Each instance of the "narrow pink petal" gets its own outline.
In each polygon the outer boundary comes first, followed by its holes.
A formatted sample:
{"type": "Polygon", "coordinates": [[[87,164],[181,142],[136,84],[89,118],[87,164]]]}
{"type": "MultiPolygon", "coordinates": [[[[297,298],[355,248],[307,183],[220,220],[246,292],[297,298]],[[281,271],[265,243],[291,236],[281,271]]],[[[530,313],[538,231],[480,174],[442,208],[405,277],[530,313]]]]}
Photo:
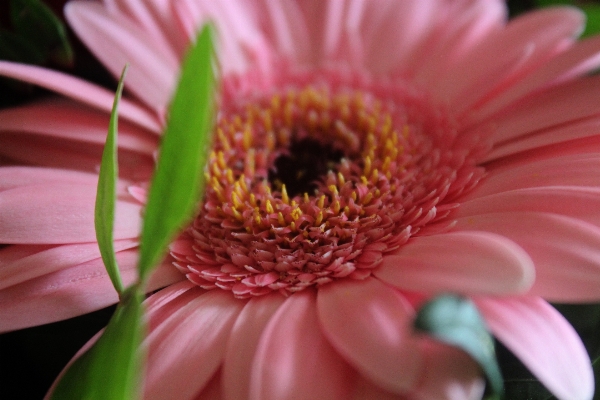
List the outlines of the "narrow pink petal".
{"type": "Polygon", "coordinates": [[[401,289],[435,294],[442,292],[477,293],[496,294],[519,293],[527,291],[533,283],[535,274],[534,266],[531,259],[525,251],[514,242],[502,236],[473,230],[414,238],[393,254],[385,255],[381,267],[374,272],[375,276],[392,285],[401,289]]]}
{"type": "Polygon", "coordinates": [[[411,72],[414,76],[413,80],[426,87],[434,94],[440,82],[447,79],[447,72],[449,68],[457,63],[476,46],[479,42],[503,29],[507,16],[507,10],[505,2],[494,0],[486,0],[473,3],[456,4],[456,9],[451,13],[438,30],[436,37],[438,41],[433,48],[429,50],[411,72]],[[444,59],[443,63],[438,61],[444,59]]]}
{"type": "Polygon", "coordinates": [[[564,81],[597,69],[600,65],[600,37],[594,36],[575,43],[573,46],[533,71],[522,80],[496,96],[475,111],[471,111],[468,117],[470,121],[476,123],[485,120],[498,111],[526,95],[531,93],[546,85],[553,85],[559,82],[564,81]]]}
{"type": "MultiPolygon", "coordinates": [[[[486,161],[486,170],[492,170],[522,166],[534,162],[540,162],[557,158],[565,157],[573,157],[574,161],[580,158],[591,158],[600,156],[600,135],[593,134],[590,136],[586,136],[540,147],[518,153],[504,157],[486,161]]],[[[570,162],[567,158],[562,161],[570,162]]]]}
{"type": "Polygon", "coordinates": [[[415,340],[411,335],[411,326],[413,315],[412,308],[399,292],[373,278],[362,281],[346,280],[320,288],[317,301],[320,322],[327,337],[332,344],[359,372],[384,389],[397,393],[403,393],[415,384],[422,366],[420,355],[415,340]]]}
{"type": "Polygon", "coordinates": [[[270,41],[270,46],[274,49],[276,53],[294,62],[306,64],[307,61],[311,59],[310,37],[306,19],[301,10],[301,6],[294,2],[276,2],[261,0],[259,1],[246,1],[247,9],[251,14],[252,18],[263,33],[265,38],[270,41]]]}
{"type": "Polygon", "coordinates": [[[593,116],[598,115],[598,110],[594,103],[592,94],[600,89],[600,76],[591,76],[578,79],[537,92],[513,104],[491,118],[490,123],[496,123],[497,127],[489,138],[493,143],[499,143],[541,130],[593,116]]]}
{"type": "Polygon", "coordinates": [[[439,90],[446,95],[449,102],[457,107],[456,112],[460,113],[469,109],[491,93],[505,88],[508,82],[540,65],[572,42],[581,33],[585,23],[585,15],[575,8],[563,7],[555,7],[526,14],[511,21],[504,30],[482,42],[475,50],[448,72],[449,79],[441,83],[439,90]],[[498,54],[502,54],[502,61],[511,60],[510,65],[499,61],[498,54]]]}
{"type": "Polygon", "coordinates": [[[529,293],[543,297],[550,301],[567,302],[596,301],[600,300],[600,257],[598,251],[600,247],[600,228],[580,220],[550,213],[532,212],[506,212],[500,213],[478,215],[457,219],[456,230],[482,230],[501,235],[515,242],[526,251],[534,262],[536,273],[535,281],[529,293]]]}
{"type": "Polygon", "coordinates": [[[19,260],[53,248],[53,245],[4,245],[0,250],[0,266],[8,265],[14,262],[18,262],[19,260]]]}
{"type": "Polygon", "coordinates": [[[578,335],[566,320],[546,302],[538,298],[505,298],[499,299],[483,298],[475,300],[493,334],[522,361],[535,376],[556,396],[561,399],[584,400],[592,399],[594,391],[594,379],[589,357],[578,335]]]}
{"type": "Polygon", "coordinates": [[[284,297],[278,293],[251,299],[245,306],[235,323],[230,337],[227,346],[223,368],[223,398],[232,400],[249,398],[250,378],[252,371],[252,362],[260,339],[267,324],[273,315],[284,302],[284,297]]]}
{"type": "Polygon", "coordinates": [[[486,162],[492,161],[523,152],[530,151],[534,152],[543,147],[550,145],[561,144],[578,139],[587,138],[600,134],[600,118],[596,116],[579,121],[572,122],[562,126],[553,127],[540,131],[499,144],[488,153],[485,157],[486,162]]]}
{"type": "MultiPolygon", "coordinates": [[[[12,189],[0,192],[0,242],[5,243],[38,244],[54,244],[94,242],[96,238],[93,219],[96,190],[94,186],[71,184],[41,184],[12,189]]],[[[141,206],[137,204],[117,200],[114,235],[115,239],[123,239],[134,238],[139,235],[141,224],[141,206]]]]}
{"type": "Polygon", "coordinates": [[[179,61],[171,48],[163,43],[157,42],[156,38],[149,38],[144,31],[124,17],[116,15],[111,16],[100,3],[81,1],[76,1],[67,3],[65,10],[65,15],[70,25],[76,32],[78,36],[94,54],[115,76],[119,76],[124,66],[129,62],[130,66],[126,82],[126,87],[136,94],[140,100],[158,111],[163,111],[168,104],[176,81],[179,69],[179,61]]]}
{"type": "Polygon", "coordinates": [[[41,166],[64,169],[71,169],[89,172],[96,172],[101,156],[101,146],[87,143],[79,143],[68,140],[53,138],[21,133],[5,133],[0,136],[0,157],[10,160],[10,164],[27,164],[35,166],[41,166]]]}
{"type": "MultiPolygon", "coordinates": [[[[109,120],[109,115],[100,111],[83,107],[79,104],[69,100],[52,98],[18,107],[0,110],[0,132],[24,132],[104,145],[106,139],[109,120]],[[30,117],[35,114],[35,118],[30,117]]],[[[119,148],[132,150],[143,154],[152,155],[158,145],[156,136],[126,121],[119,123],[119,137],[118,142],[119,148]]]]}
{"type": "Polygon", "coordinates": [[[424,365],[422,374],[416,388],[408,397],[411,400],[473,400],[482,398],[485,387],[485,381],[482,376],[481,370],[477,363],[466,353],[454,347],[428,339],[423,339],[418,343],[423,355],[424,365]]]}
{"type": "Polygon", "coordinates": [[[47,168],[12,166],[0,168],[0,191],[6,190],[22,186],[26,186],[47,183],[69,183],[87,185],[93,186],[97,184],[98,179],[98,175],[94,174],[71,170],[47,168]]]}
{"type": "Polygon", "coordinates": [[[144,31],[155,40],[159,41],[164,46],[168,44],[172,49],[174,53],[182,56],[187,48],[188,42],[177,27],[177,22],[171,6],[171,2],[159,0],[104,0],[105,6],[112,14],[120,13],[125,15],[133,20],[143,27],[144,31]]]}
{"type": "MultiPolygon", "coordinates": [[[[35,66],[21,64],[5,61],[0,61],[0,75],[28,82],[48,89],[109,113],[113,107],[114,93],[108,90],[78,78],[59,72],[35,66]]],[[[159,133],[163,130],[156,116],[135,102],[123,98],[120,103],[119,110],[119,116],[153,132],[159,133]]]]}
{"type": "MultiPolygon", "coordinates": [[[[3,253],[8,250],[14,253],[14,246],[0,250],[0,290],[43,275],[81,264],[85,262],[100,258],[100,253],[97,243],[86,243],[84,244],[76,244],[53,247],[9,262],[3,262],[3,253]]],[[[137,247],[137,241],[129,240],[115,242],[115,251],[120,251],[137,247]]]]}
{"type": "MultiPolygon", "coordinates": [[[[183,298],[183,294],[198,286],[186,279],[185,279],[177,283],[171,285],[148,297],[144,303],[146,309],[146,313],[151,316],[149,329],[153,330],[155,326],[163,322],[166,317],[171,315],[173,311],[180,307],[177,303],[173,309],[172,306],[176,303],[174,300],[183,298]]],[[[194,292],[194,297],[197,296],[197,292],[194,292]]]]}
{"type": "Polygon", "coordinates": [[[349,368],[331,346],[322,334],[317,314],[315,293],[310,290],[305,290],[288,297],[270,319],[261,337],[254,358],[249,399],[259,400],[312,399],[320,398],[331,399],[347,399],[352,383],[347,380],[351,373],[349,368]]]}
{"type": "Polygon", "coordinates": [[[369,71],[378,74],[384,74],[392,72],[412,58],[414,51],[427,37],[436,16],[445,12],[443,5],[437,0],[406,1],[402,2],[391,0],[387,2],[367,2],[367,13],[364,19],[361,33],[365,35],[364,49],[365,53],[364,61],[369,71]],[[371,20],[367,17],[374,12],[373,8],[382,10],[376,13],[378,20],[371,20]]]}
{"type": "MultiPolygon", "coordinates": [[[[199,2],[192,0],[181,0],[173,4],[174,10],[179,22],[189,41],[194,40],[200,26],[210,20],[216,24],[218,33],[219,61],[225,73],[233,72],[238,73],[244,72],[249,66],[249,56],[254,56],[260,47],[264,44],[265,40],[255,23],[254,19],[247,7],[239,1],[233,0],[225,2],[199,2]]],[[[254,60],[259,62],[262,60],[254,60]]]]}
{"type": "Polygon", "coordinates": [[[488,195],[519,189],[549,186],[579,186],[596,187],[600,186],[600,176],[597,172],[600,168],[600,154],[576,154],[537,160],[533,159],[529,160],[525,159],[521,162],[510,162],[495,168],[487,168],[487,175],[478,184],[475,189],[466,195],[467,200],[488,195]]]}
{"type": "Polygon", "coordinates": [[[538,187],[513,190],[476,198],[462,203],[453,216],[459,218],[477,215],[501,212],[548,212],[572,217],[600,226],[600,189],[596,187],[555,186],[551,187],[538,187]]]}
{"type": "MultiPolygon", "coordinates": [[[[98,175],[95,173],[89,173],[64,169],[41,167],[9,166],[0,167],[0,191],[26,186],[45,184],[77,184],[89,186],[96,186],[98,181],[98,175]]],[[[117,195],[122,199],[130,198],[129,193],[130,182],[122,179],[117,179],[117,195]]]]}
{"type": "MultiPolygon", "coordinates": [[[[101,259],[95,259],[76,266],[61,270],[0,290],[0,332],[10,331],[57,321],[85,314],[108,306],[117,302],[118,298],[117,294],[109,279],[101,259]]],[[[117,253],[117,260],[121,270],[124,284],[129,285],[137,279],[137,250],[126,250],[117,253]]],[[[182,276],[173,266],[165,265],[158,268],[151,280],[147,289],[151,291],[180,280],[182,276]]]]}
{"type": "MultiPolygon", "coordinates": [[[[99,167],[103,146],[99,144],[84,143],[67,139],[46,137],[40,135],[28,134],[22,133],[7,133],[0,135],[0,159],[4,159],[12,164],[25,164],[55,168],[68,169],[97,173],[99,167]]],[[[139,181],[147,181],[154,170],[154,162],[151,156],[125,150],[120,150],[119,155],[119,174],[121,178],[139,181]]]]}
{"type": "Polygon", "coordinates": [[[142,344],[148,350],[147,369],[144,391],[144,399],[193,399],[209,381],[222,363],[229,334],[237,316],[245,303],[236,299],[230,293],[219,290],[206,292],[198,288],[196,292],[198,296],[186,296],[190,300],[178,308],[166,319],[152,330],[142,344]]]}

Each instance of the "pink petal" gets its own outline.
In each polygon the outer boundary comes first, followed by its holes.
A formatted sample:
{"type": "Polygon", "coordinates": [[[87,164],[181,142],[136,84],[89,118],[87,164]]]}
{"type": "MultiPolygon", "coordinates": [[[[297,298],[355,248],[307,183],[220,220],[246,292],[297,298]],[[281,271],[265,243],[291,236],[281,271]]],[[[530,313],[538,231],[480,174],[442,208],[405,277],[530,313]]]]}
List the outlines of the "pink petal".
{"type": "Polygon", "coordinates": [[[485,158],[487,162],[499,159],[523,152],[530,151],[535,152],[545,146],[559,144],[577,139],[587,138],[597,136],[600,132],[600,118],[596,117],[592,117],[584,120],[569,123],[564,126],[554,127],[544,130],[500,144],[490,151],[485,158]]]}
{"type": "Polygon", "coordinates": [[[195,396],[194,400],[222,400],[223,397],[221,388],[222,386],[222,374],[219,369],[213,376],[203,389],[202,392],[195,396]]]}
{"type": "Polygon", "coordinates": [[[414,79],[420,85],[426,86],[434,94],[438,85],[447,79],[447,72],[450,67],[455,65],[481,41],[503,29],[507,18],[506,2],[491,0],[489,1],[480,1],[473,3],[454,3],[455,8],[440,25],[434,38],[437,42],[432,49],[428,50],[420,62],[412,67],[409,73],[414,74],[414,79]],[[443,63],[438,61],[444,59],[443,63]]]}
{"type": "Polygon", "coordinates": [[[377,74],[384,74],[392,72],[412,57],[419,44],[427,37],[437,13],[444,13],[443,6],[436,0],[405,1],[401,2],[391,0],[387,2],[364,2],[366,6],[364,12],[360,35],[363,40],[364,57],[363,61],[370,72],[377,74]]]}
{"type": "Polygon", "coordinates": [[[37,166],[44,166],[53,168],[68,169],[90,172],[96,172],[100,162],[102,148],[98,145],[84,144],[62,139],[43,137],[39,135],[33,135],[21,133],[5,133],[0,136],[0,158],[7,160],[12,164],[22,164],[37,166]]]}
{"type": "Polygon", "coordinates": [[[481,399],[485,388],[485,381],[481,375],[481,370],[478,364],[466,353],[454,347],[428,339],[423,339],[418,343],[423,355],[424,365],[423,372],[415,390],[408,396],[410,400],[456,400],[481,399]]]}
{"type": "Polygon", "coordinates": [[[469,109],[492,92],[504,89],[510,81],[540,65],[573,41],[581,33],[585,23],[585,15],[575,8],[556,7],[525,14],[511,21],[504,30],[495,35],[489,37],[452,69],[448,73],[449,79],[440,83],[439,93],[443,93],[458,114],[469,109]],[[503,54],[500,59],[497,54],[503,54]]]}
{"type": "Polygon", "coordinates": [[[332,344],[359,372],[384,389],[397,393],[401,393],[412,387],[416,382],[422,366],[419,352],[411,335],[412,308],[399,292],[373,278],[362,281],[343,280],[320,288],[317,301],[320,322],[327,337],[332,344]]]}
{"type": "Polygon", "coordinates": [[[462,203],[453,216],[459,218],[501,212],[548,212],[573,217],[600,226],[600,188],[594,187],[560,186],[538,187],[513,190],[476,198],[462,203]]]}
{"type": "Polygon", "coordinates": [[[115,76],[119,76],[124,66],[129,62],[130,66],[125,85],[144,102],[158,111],[163,111],[169,101],[176,82],[179,66],[178,58],[169,46],[156,40],[156,38],[149,38],[143,30],[124,17],[116,15],[110,16],[105,8],[99,3],[81,1],[83,2],[69,2],[65,8],[65,15],[70,25],[76,32],[78,36],[94,54],[115,76]]]}
{"type": "Polygon", "coordinates": [[[262,400],[275,399],[279,400],[304,398],[309,399],[323,398],[330,399],[347,399],[351,384],[348,380],[350,369],[333,349],[322,334],[317,314],[315,294],[310,290],[305,290],[288,297],[269,321],[260,339],[254,358],[249,399],[262,400]]]}
{"type": "Polygon", "coordinates": [[[523,362],[528,368],[553,394],[562,399],[584,400],[592,399],[594,391],[594,379],[588,355],[576,332],[560,314],[546,302],[538,298],[505,298],[499,299],[483,298],[475,300],[493,334],[523,362]]]}
{"type": "Polygon", "coordinates": [[[354,400],[375,400],[373,399],[382,400],[407,400],[407,398],[385,390],[371,382],[359,375],[355,379],[355,387],[353,391],[351,399],[354,400]]]}
{"type": "MultiPolygon", "coordinates": [[[[0,290],[0,332],[25,328],[70,318],[94,311],[118,302],[118,296],[109,279],[101,259],[95,259],[76,266],[61,270],[0,290]]],[[[121,270],[124,284],[129,286],[137,277],[137,252],[130,249],[117,253],[117,260],[121,270]]],[[[181,279],[182,275],[175,270],[172,265],[163,265],[154,274],[147,289],[151,291],[181,279]]]]}
{"type": "Polygon", "coordinates": [[[245,302],[236,299],[227,292],[219,290],[207,292],[197,289],[197,295],[174,311],[170,316],[152,330],[142,344],[148,351],[146,380],[144,390],[144,399],[192,399],[207,384],[221,364],[224,356],[226,343],[235,320],[245,302]]]}
{"type": "Polygon", "coordinates": [[[600,228],[580,220],[555,214],[536,212],[507,212],[472,216],[457,219],[456,230],[483,230],[504,236],[521,246],[529,255],[533,261],[536,269],[535,281],[529,293],[533,295],[541,296],[550,301],[567,302],[596,301],[600,300],[600,258],[598,252],[600,245],[600,228]]]}
{"type": "Polygon", "coordinates": [[[562,142],[551,144],[545,146],[499,158],[486,162],[486,169],[492,170],[522,166],[523,165],[534,162],[540,162],[544,160],[549,160],[562,157],[572,157],[576,160],[578,157],[589,158],[597,157],[600,153],[600,135],[595,135],[592,130],[592,135],[576,138],[562,142]]]}
{"type": "MultiPolygon", "coordinates": [[[[5,61],[0,61],[0,75],[20,80],[38,85],[109,113],[113,107],[114,93],[108,90],[83,80],[55,71],[35,66],[21,64],[5,61]]],[[[156,116],[135,102],[123,98],[120,103],[119,110],[119,115],[123,118],[156,133],[160,133],[162,128],[156,116]]]]}
{"type": "MultiPolygon", "coordinates": [[[[244,72],[249,66],[249,56],[253,55],[263,45],[265,40],[259,31],[249,10],[242,2],[234,0],[223,2],[199,2],[192,0],[182,0],[172,4],[179,22],[189,41],[193,41],[200,26],[207,21],[213,21],[217,27],[219,43],[219,60],[225,73],[237,73],[244,72]]],[[[254,60],[261,63],[261,60],[254,60]]]]}
{"type": "MultiPolygon", "coordinates": [[[[71,184],[41,184],[12,189],[0,192],[0,242],[5,243],[36,244],[55,244],[92,242],[96,240],[94,225],[94,209],[96,190],[94,186],[71,184]]],[[[141,224],[141,206],[123,201],[117,201],[114,235],[115,239],[123,239],[134,238],[139,235],[141,224]]]]}
{"type": "Polygon", "coordinates": [[[502,236],[479,231],[464,231],[414,238],[393,254],[385,255],[381,267],[374,272],[375,276],[392,285],[404,290],[431,293],[447,292],[496,294],[519,293],[527,291],[533,283],[535,274],[534,266],[531,259],[523,249],[510,240],[502,236]]]}
{"type": "Polygon", "coordinates": [[[513,104],[494,116],[490,121],[498,125],[489,138],[493,143],[499,143],[541,130],[593,116],[598,115],[598,111],[594,101],[593,94],[600,90],[600,76],[590,76],[567,82],[533,94],[513,104]]]}
{"type": "Polygon", "coordinates": [[[187,48],[188,42],[181,32],[178,28],[176,19],[172,9],[172,2],[157,0],[104,0],[105,6],[111,14],[123,14],[130,18],[140,25],[148,35],[161,43],[168,43],[175,54],[182,56],[187,48]]]}
{"type": "MultiPolygon", "coordinates": [[[[22,133],[7,133],[0,136],[0,159],[3,156],[13,164],[26,164],[65,169],[72,169],[89,172],[98,172],[103,146],[89,143],[80,143],[66,139],[45,137],[38,135],[33,135],[22,133]]],[[[154,163],[152,157],[135,152],[120,150],[119,155],[119,176],[124,179],[139,181],[148,181],[154,169],[154,163]]]]}
{"type": "Polygon", "coordinates": [[[596,173],[600,168],[600,154],[576,154],[537,160],[533,159],[515,163],[511,163],[495,168],[488,168],[486,177],[480,181],[474,190],[465,195],[467,199],[471,199],[497,193],[526,188],[549,186],[579,186],[596,187],[600,186],[600,175],[596,173]]]}
{"type": "Polygon", "coordinates": [[[600,37],[594,36],[574,43],[573,46],[537,68],[522,80],[496,96],[475,111],[470,113],[469,119],[474,122],[481,122],[500,110],[505,107],[528,94],[532,93],[546,85],[553,85],[559,82],[564,81],[597,69],[600,63],[600,54],[598,50],[600,47],[600,37]]]}
{"type": "Polygon", "coordinates": [[[249,398],[250,378],[252,370],[252,363],[259,341],[268,322],[284,301],[284,297],[276,293],[271,295],[254,298],[247,303],[236,321],[227,345],[223,370],[223,394],[225,399],[245,399],[249,398]]]}
{"type": "Polygon", "coordinates": [[[152,331],[161,324],[175,312],[189,302],[200,295],[199,287],[187,279],[181,273],[181,280],[168,286],[153,294],[146,299],[144,304],[146,308],[146,313],[149,317],[148,331],[152,331]]]}
{"type": "MultiPolygon", "coordinates": [[[[40,167],[10,166],[0,167],[0,191],[21,187],[44,184],[76,184],[88,186],[96,186],[98,181],[98,175],[95,173],[89,173],[78,171],[40,167]]],[[[117,194],[120,199],[130,199],[129,182],[119,179],[117,182],[117,194]]]]}
{"type": "Polygon", "coordinates": [[[92,186],[97,185],[98,175],[78,171],[59,169],[30,167],[14,166],[0,167],[0,191],[2,191],[23,186],[35,185],[45,183],[68,183],[88,185],[92,186]]]}
{"type": "MultiPolygon", "coordinates": [[[[0,290],[40,276],[81,264],[85,262],[100,258],[100,253],[97,243],[80,244],[66,245],[54,247],[19,258],[10,262],[3,262],[7,251],[14,254],[16,246],[0,249],[0,290]]],[[[115,242],[115,252],[137,247],[138,242],[130,240],[115,242]]]]}
{"type": "MultiPolygon", "coordinates": [[[[0,110],[0,132],[24,132],[61,138],[104,145],[106,139],[109,120],[109,115],[97,110],[85,108],[80,104],[68,100],[53,98],[17,107],[0,110]],[[30,117],[35,114],[35,118],[30,117]]],[[[156,136],[128,122],[124,121],[119,124],[119,133],[118,144],[120,148],[132,150],[143,154],[152,155],[158,146],[156,136]]]]}

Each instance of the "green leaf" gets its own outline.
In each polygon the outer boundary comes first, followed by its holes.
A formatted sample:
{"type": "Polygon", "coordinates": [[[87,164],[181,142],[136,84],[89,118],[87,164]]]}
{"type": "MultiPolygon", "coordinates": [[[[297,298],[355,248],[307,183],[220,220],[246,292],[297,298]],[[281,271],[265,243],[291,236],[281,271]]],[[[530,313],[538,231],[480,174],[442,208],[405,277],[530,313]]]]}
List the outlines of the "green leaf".
{"type": "Polygon", "coordinates": [[[126,72],[128,67],[125,65],[120,79],[116,93],[111,114],[108,133],[103,153],[100,167],[95,206],[95,226],[96,236],[103,262],[113,284],[116,290],[120,295],[123,291],[123,286],[114,250],[113,235],[116,195],[116,190],[118,175],[117,148],[118,116],[118,106],[122,94],[126,72]]]}
{"type": "Polygon", "coordinates": [[[587,18],[587,22],[585,30],[581,36],[584,37],[591,36],[600,33],[600,5],[589,4],[587,5],[581,5],[580,7],[586,14],[587,18]]]}
{"type": "Polygon", "coordinates": [[[145,279],[153,268],[159,263],[166,252],[168,245],[192,217],[204,185],[203,169],[205,164],[210,143],[213,120],[215,78],[213,58],[213,47],[211,26],[204,26],[197,39],[195,46],[189,51],[183,64],[181,77],[171,105],[170,114],[161,146],[156,169],[149,192],[141,238],[139,267],[141,279],[145,279]]]}
{"type": "Polygon", "coordinates": [[[414,325],[416,330],[423,332],[441,341],[459,348],[468,353],[473,359],[479,363],[487,377],[495,399],[502,396],[503,388],[503,379],[496,358],[493,338],[487,330],[485,324],[476,307],[470,300],[454,295],[441,295],[426,303],[418,312],[414,325]]]}
{"type": "Polygon", "coordinates": [[[73,63],[73,52],[67,37],[66,30],[61,20],[55,16],[51,9],[39,0],[11,0],[11,22],[16,32],[38,49],[43,56],[45,60],[50,60],[62,66],[71,66],[73,63]]]}
{"type": "Polygon", "coordinates": [[[95,400],[128,400],[135,399],[140,397],[142,361],[144,356],[140,350],[140,344],[144,335],[145,327],[142,322],[143,309],[142,302],[144,295],[137,285],[128,289],[123,293],[122,300],[102,335],[94,345],[80,357],[73,362],[57,385],[50,398],[58,400],[78,400],[82,399],[95,400]]]}

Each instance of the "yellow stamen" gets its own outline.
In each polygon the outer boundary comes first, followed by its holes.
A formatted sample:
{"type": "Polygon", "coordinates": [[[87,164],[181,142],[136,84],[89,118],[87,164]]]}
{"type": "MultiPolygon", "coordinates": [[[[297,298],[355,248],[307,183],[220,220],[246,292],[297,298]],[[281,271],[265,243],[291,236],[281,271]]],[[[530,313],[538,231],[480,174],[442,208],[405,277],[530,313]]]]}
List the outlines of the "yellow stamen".
{"type": "Polygon", "coordinates": [[[274,210],[270,201],[270,200],[267,199],[265,203],[265,208],[268,214],[270,214],[274,213],[274,210]]]}
{"type": "Polygon", "coordinates": [[[286,189],[286,185],[284,184],[283,183],[281,189],[282,199],[283,203],[288,204],[289,204],[289,197],[286,189]]]}

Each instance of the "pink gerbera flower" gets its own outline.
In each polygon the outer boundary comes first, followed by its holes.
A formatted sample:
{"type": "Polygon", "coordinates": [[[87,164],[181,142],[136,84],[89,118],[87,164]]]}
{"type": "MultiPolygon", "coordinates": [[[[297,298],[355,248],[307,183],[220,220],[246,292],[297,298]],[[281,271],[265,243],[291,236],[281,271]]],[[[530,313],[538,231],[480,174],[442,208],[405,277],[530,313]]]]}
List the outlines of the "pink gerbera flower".
{"type": "MultiPolygon", "coordinates": [[[[208,186],[199,216],[171,247],[171,256],[154,276],[150,290],[168,286],[147,299],[150,331],[143,345],[149,350],[145,398],[360,398],[457,399],[481,397],[483,385],[476,364],[462,352],[412,334],[415,311],[423,301],[446,291],[468,296],[477,304],[490,329],[559,399],[592,399],[594,386],[589,358],[572,327],[546,301],[598,301],[600,297],[600,110],[594,100],[600,88],[600,76],[585,76],[600,65],[600,37],[575,42],[585,19],[573,8],[551,8],[506,22],[505,4],[500,0],[310,1],[109,0],[70,2],[66,8],[67,19],[80,37],[114,75],[130,62],[127,84],[130,96],[121,106],[119,203],[116,221],[117,257],[128,281],[134,280],[137,241],[146,185],[183,53],[200,24],[209,19],[217,25],[223,82],[213,150],[206,171],[208,186]]],[[[68,318],[112,304],[118,300],[102,265],[94,236],[93,211],[98,165],[113,94],[88,82],[37,67],[0,62],[0,73],[46,87],[63,95],[0,111],[0,242],[7,245],[0,250],[0,330],[6,331],[68,318]]]]}

